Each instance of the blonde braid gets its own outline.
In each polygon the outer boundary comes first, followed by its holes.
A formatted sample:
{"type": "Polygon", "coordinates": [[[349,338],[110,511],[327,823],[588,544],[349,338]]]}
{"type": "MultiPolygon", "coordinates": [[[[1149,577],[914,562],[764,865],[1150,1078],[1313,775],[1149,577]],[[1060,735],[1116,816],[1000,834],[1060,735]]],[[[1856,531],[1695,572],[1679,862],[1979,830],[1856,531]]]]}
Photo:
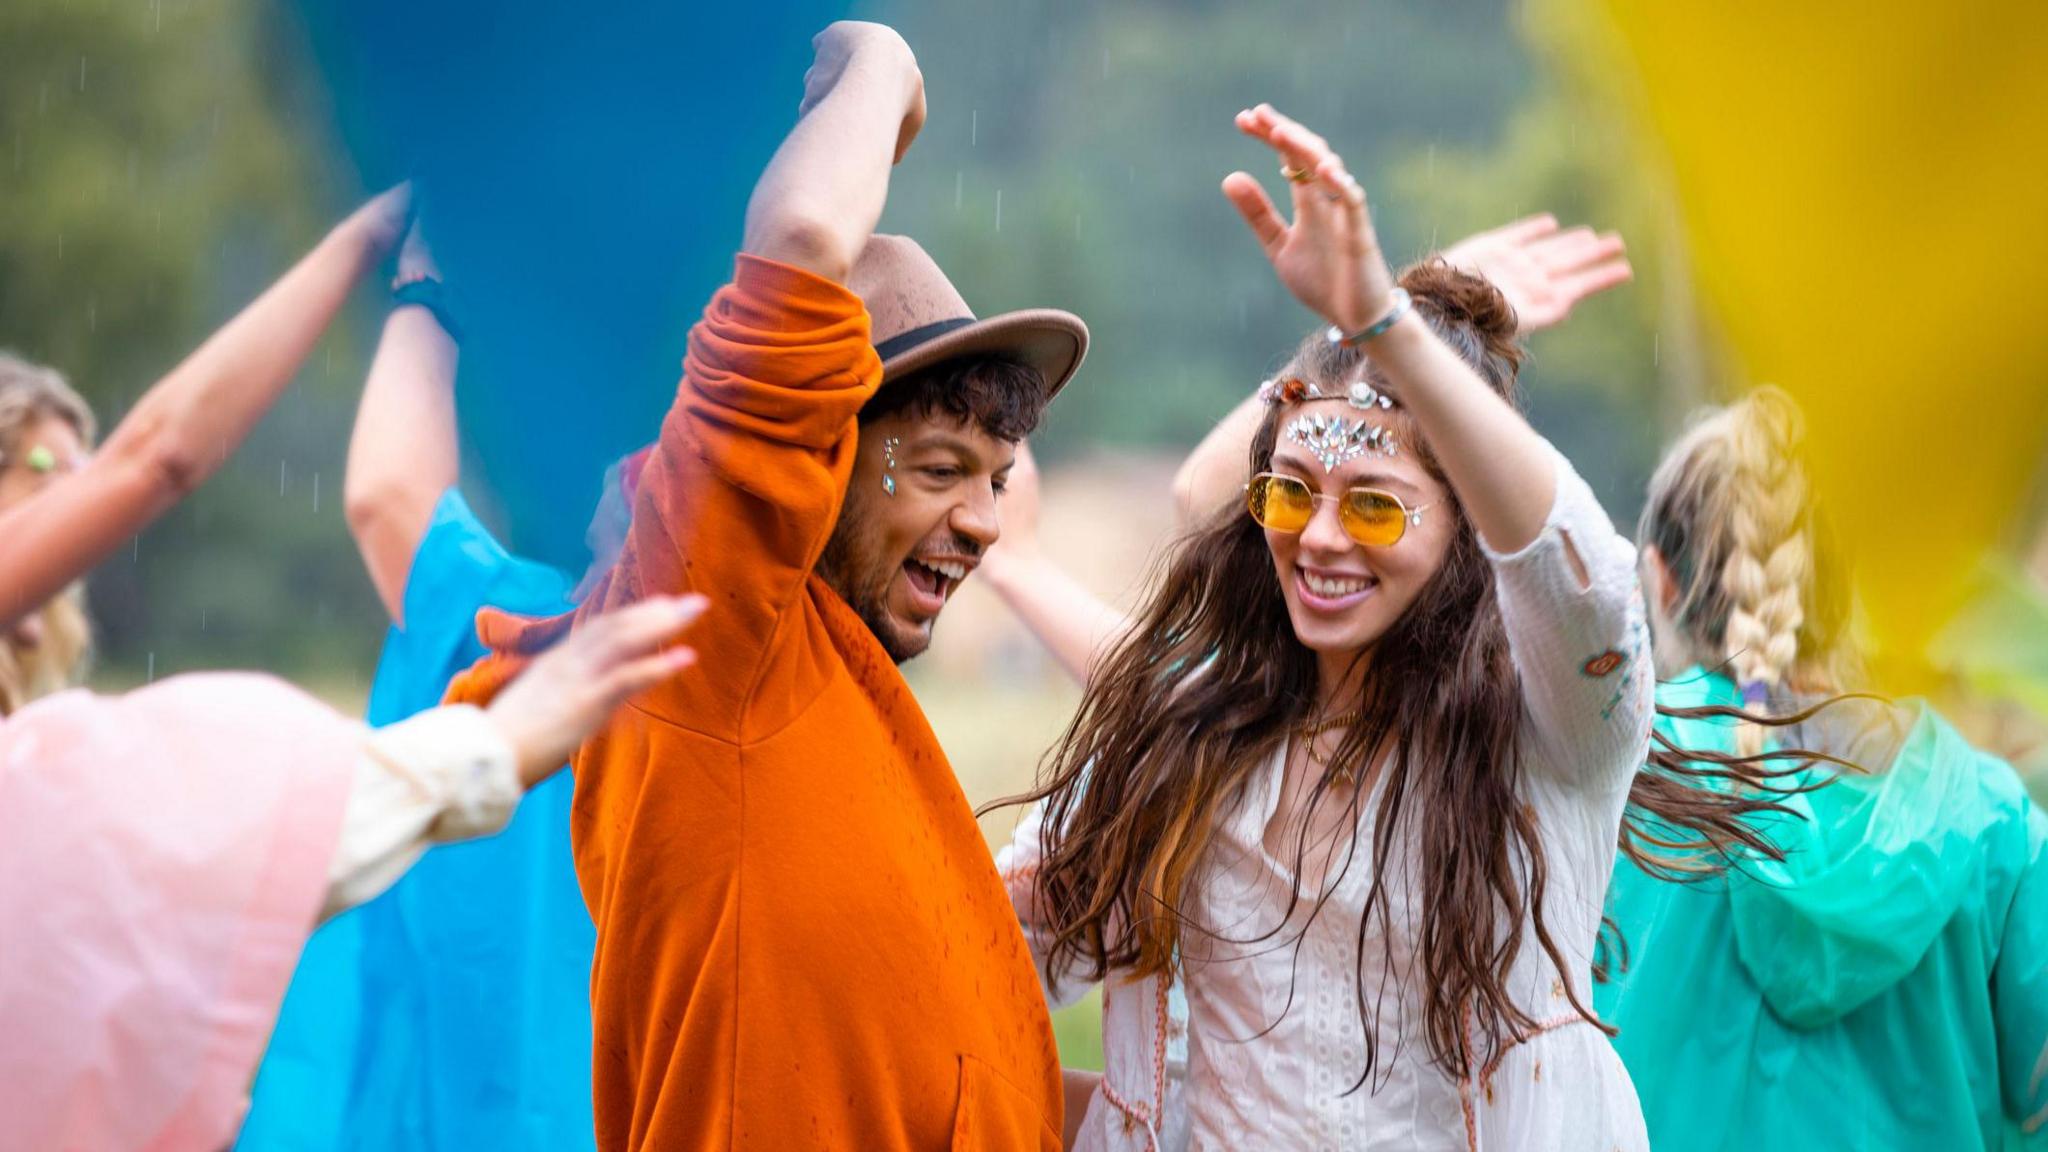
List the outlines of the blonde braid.
{"type": "MultiPolygon", "coordinates": [[[[1721,574],[1722,594],[1728,610],[1723,635],[1724,654],[1741,686],[1779,687],[1800,658],[1799,633],[1805,618],[1805,595],[1814,570],[1807,480],[1793,453],[1803,433],[1799,412],[1787,395],[1773,388],[1762,388],[1729,409],[1727,426],[1728,552],[1721,574]]],[[[1752,755],[1761,748],[1762,732],[1756,724],[1745,724],[1738,734],[1738,749],[1752,755]]],[[[1750,701],[1751,711],[1763,710],[1758,702],[1750,701]]]]}

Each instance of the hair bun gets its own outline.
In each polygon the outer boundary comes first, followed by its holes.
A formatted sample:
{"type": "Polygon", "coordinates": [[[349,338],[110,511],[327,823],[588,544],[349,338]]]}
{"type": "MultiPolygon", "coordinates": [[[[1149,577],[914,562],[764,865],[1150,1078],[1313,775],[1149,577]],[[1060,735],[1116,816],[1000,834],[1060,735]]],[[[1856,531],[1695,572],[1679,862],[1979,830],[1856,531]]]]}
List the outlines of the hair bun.
{"type": "Polygon", "coordinates": [[[1419,302],[1428,301],[1446,320],[1475,328],[1490,343],[1512,343],[1520,326],[1517,316],[1503,294],[1488,279],[1453,266],[1438,255],[1409,267],[1400,274],[1400,284],[1419,302]]]}
{"type": "Polygon", "coordinates": [[[1517,337],[1519,322],[1514,310],[1502,293],[1487,279],[1456,267],[1437,255],[1406,268],[1399,276],[1399,284],[1410,293],[1419,312],[1476,367],[1492,364],[1496,370],[1481,369],[1498,390],[1508,394],[1524,353],[1517,337]]]}

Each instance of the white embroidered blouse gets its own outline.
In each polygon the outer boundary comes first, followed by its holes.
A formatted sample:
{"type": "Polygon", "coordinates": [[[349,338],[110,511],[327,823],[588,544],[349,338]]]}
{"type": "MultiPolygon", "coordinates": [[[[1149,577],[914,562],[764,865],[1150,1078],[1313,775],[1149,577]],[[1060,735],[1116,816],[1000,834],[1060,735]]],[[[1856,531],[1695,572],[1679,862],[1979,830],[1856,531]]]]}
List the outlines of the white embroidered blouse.
{"type": "MultiPolygon", "coordinates": [[[[1488,554],[1527,711],[1522,740],[1524,798],[1536,813],[1548,877],[1543,916],[1569,968],[1559,973],[1526,925],[1508,985],[1518,1004],[1541,1024],[1538,1033],[1450,1077],[1431,1063],[1421,1034],[1417,974],[1405,970],[1416,949],[1412,869],[1418,862],[1396,830],[1394,874],[1387,877],[1392,924],[1375,915],[1361,952],[1358,930],[1371,880],[1371,836],[1380,805],[1377,792],[1362,806],[1357,854],[1312,922],[1306,899],[1284,926],[1293,851],[1276,860],[1262,837],[1279,799],[1284,749],[1262,768],[1217,835],[1192,899],[1200,923],[1226,939],[1189,936],[1176,980],[1111,974],[1104,987],[1105,1076],[1083,1124],[1080,1148],[1231,1149],[1241,1148],[1642,1149],[1647,1146],[1634,1089],[1606,1037],[1570,1009],[1567,985],[1590,1006],[1591,965],[1628,786],[1648,750],[1653,681],[1633,547],[1619,535],[1583,480],[1557,455],[1557,496],[1539,538],[1513,555],[1488,554]],[[1359,1012],[1360,960],[1378,1046],[1378,1069],[1362,1087],[1365,1029],[1359,1012]],[[1587,569],[1584,585],[1568,559],[1567,538],[1587,569]]],[[[998,859],[1027,935],[1041,961],[1049,940],[1033,909],[1041,814],[1033,810],[998,859]]],[[[1085,986],[1048,980],[1054,1003],[1073,999],[1085,986]]]]}

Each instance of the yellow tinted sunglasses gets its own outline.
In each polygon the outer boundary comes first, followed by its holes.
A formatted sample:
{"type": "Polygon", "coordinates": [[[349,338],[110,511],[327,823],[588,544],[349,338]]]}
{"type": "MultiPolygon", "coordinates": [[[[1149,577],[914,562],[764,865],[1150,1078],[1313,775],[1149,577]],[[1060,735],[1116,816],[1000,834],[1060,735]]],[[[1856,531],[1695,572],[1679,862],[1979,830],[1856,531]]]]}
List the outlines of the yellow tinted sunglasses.
{"type": "Polygon", "coordinates": [[[1246,487],[1247,507],[1252,518],[1265,529],[1295,534],[1305,530],[1322,500],[1338,500],[1339,519],[1347,535],[1359,544],[1372,547],[1392,546],[1403,537],[1408,526],[1420,524],[1422,514],[1434,505],[1408,508],[1398,496],[1384,490],[1363,486],[1354,486],[1337,498],[1316,491],[1300,478],[1271,472],[1258,474],[1246,487]]]}

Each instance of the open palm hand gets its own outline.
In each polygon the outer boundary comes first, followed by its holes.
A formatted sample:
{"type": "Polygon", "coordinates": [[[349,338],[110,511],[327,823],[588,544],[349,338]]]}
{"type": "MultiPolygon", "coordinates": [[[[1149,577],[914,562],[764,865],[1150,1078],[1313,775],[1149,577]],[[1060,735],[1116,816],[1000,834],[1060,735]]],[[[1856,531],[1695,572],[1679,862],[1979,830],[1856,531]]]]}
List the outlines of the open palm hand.
{"type": "Polygon", "coordinates": [[[1442,255],[1452,265],[1487,278],[1506,298],[1515,311],[1523,335],[1561,323],[1581,300],[1629,281],[1633,275],[1621,236],[1612,232],[1598,234],[1584,226],[1561,231],[1556,218],[1546,213],[1532,216],[1469,237],[1444,250],[1442,255]]]}
{"type": "Polygon", "coordinates": [[[1222,188],[1255,235],[1283,284],[1306,306],[1347,333],[1364,328],[1387,312],[1394,283],[1373,229],[1363,190],[1325,140],[1265,104],[1236,116],[1239,130],[1273,148],[1292,187],[1293,220],[1283,218],[1256,178],[1240,170],[1226,178],[1222,188]]]}

